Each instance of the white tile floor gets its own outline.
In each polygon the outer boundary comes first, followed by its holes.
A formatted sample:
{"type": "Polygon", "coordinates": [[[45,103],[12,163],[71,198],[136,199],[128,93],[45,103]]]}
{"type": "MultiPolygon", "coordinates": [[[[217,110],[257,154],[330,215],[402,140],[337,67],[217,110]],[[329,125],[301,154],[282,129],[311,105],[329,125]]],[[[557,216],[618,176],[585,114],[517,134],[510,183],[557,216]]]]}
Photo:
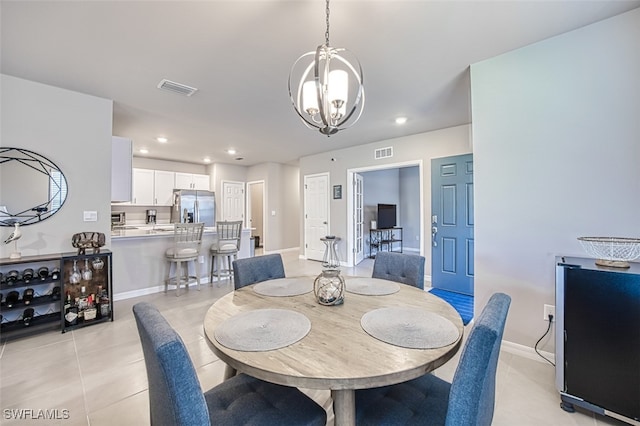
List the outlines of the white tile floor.
{"type": "MultiPolygon", "coordinates": [[[[0,425],[142,425],[149,424],[147,382],[142,351],[131,309],[134,304],[143,300],[156,304],[184,340],[204,389],[212,387],[221,382],[225,365],[212,354],[203,336],[202,321],[205,312],[215,300],[233,289],[228,279],[219,285],[204,285],[199,293],[194,287],[177,298],[172,291],[116,302],[114,322],[100,324],[67,333],[50,332],[27,338],[2,343],[0,350],[0,425]],[[11,417],[19,409],[33,410],[31,416],[42,414],[37,410],[49,410],[57,419],[18,420],[11,417]]],[[[559,408],[559,397],[554,387],[554,368],[542,360],[536,361],[503,351],[499,360],[496,395],[496,405],[493,424],[498,426],[579,425],[623,425],[615,419],[602,417],[586,412],[566,413],[559,408]]],[[[315,274],[321,269],[319,263],[297,259],[297,252],[283,254],[286,275],[315,274]]],[[[343,272],[349,275],[371,275],[372,260],[366,260],[356,268],[345,268],[343,272]]],[[[457,362],[457,357],[435,372],[438,376],[451,380],[457,362]]],[[[320,400],[328,394],[315,391],[314,396],[320,400]]]]}

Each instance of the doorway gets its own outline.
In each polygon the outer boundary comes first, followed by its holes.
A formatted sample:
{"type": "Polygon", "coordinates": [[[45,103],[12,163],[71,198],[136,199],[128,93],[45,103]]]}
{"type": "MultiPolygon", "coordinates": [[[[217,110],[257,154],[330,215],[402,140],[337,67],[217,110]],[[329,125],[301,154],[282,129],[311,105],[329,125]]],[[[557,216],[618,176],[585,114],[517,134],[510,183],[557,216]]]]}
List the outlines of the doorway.
{"type": "Polygon", "coordinates": [[[264,191],[265,185],[264,181],[247,182],[247,225],[252,230],[251,234],[255,239],[254,245],[258,248],[263,247],[265,239],[265,208],[264,203],[265,195],[264,191]]]}
{"type": "Polygon", "coordinates": [[[386,171],[400,169],[417,168],[416,176],[412,179],[412,183],[416,188],[416,194],[415,220],[417,224],[415,232],[417,247],[415,251],[423,256],[424,250],[423,237],[424,233],[423,168],[422,160],[395,163],[378,166],[349,169],[347,171],[347,204],[347,239],[346,250],[348,266],[355,266],[369,254],[365,246],[369,238],[368,210],[365,202],[363,206],[363,218],[359,217],[358,206],[360,197],[356,175],[364,175],[362,197],[366,193],[367,181],[367,172],[386,171]],[[359,232],[362,233],[364,255],[359,254],[358,242],[359,232]],[[362,231],[358,230],[362,225],[362,231]]]}

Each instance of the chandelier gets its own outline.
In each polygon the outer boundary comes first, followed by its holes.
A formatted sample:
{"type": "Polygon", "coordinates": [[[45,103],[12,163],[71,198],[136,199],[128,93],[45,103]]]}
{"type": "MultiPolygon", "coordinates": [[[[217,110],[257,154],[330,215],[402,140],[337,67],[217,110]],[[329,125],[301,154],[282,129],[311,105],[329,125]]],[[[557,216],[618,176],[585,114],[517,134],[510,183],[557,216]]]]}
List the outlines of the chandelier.
{"type": "Polygon", "coordinates": [[[297,59],[290,71],[288,84],[290,97],[296,111],[307,127],[318,130],[323,134],[329,136],[349,127],[356,123],[362,114],[365,98],[364,93],[362,69],[358,59],[348,49],[331,47],[329,43],[329,0],[326,0],[326,21],[325,44],[318,46],[316,51],[307,52],[297,59]]]}

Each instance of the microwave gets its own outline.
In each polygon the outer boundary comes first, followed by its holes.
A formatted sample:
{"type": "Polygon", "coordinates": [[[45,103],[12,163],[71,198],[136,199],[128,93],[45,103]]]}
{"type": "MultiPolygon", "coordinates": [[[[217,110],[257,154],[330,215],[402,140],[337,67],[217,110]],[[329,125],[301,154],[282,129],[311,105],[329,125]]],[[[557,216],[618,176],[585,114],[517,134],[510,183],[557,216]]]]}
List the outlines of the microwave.
{"type": "Polygon", "coordinates": [[[121,226],[126,224],[126,221],[125,212],[111,212],[111,225],[114,226],[121,226]]]}

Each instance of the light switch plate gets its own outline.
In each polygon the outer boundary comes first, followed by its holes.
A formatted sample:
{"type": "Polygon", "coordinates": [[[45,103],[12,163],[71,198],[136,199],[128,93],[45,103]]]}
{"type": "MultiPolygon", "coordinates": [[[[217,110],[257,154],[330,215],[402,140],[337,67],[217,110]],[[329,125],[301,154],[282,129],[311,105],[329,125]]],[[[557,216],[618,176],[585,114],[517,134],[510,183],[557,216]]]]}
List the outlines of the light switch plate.
{"type": "Polygon", "coordinates": [[[97,220],[97,211],[84,211],[83,214],[83,218],[85,222],[96,222],[97,220]]]}

